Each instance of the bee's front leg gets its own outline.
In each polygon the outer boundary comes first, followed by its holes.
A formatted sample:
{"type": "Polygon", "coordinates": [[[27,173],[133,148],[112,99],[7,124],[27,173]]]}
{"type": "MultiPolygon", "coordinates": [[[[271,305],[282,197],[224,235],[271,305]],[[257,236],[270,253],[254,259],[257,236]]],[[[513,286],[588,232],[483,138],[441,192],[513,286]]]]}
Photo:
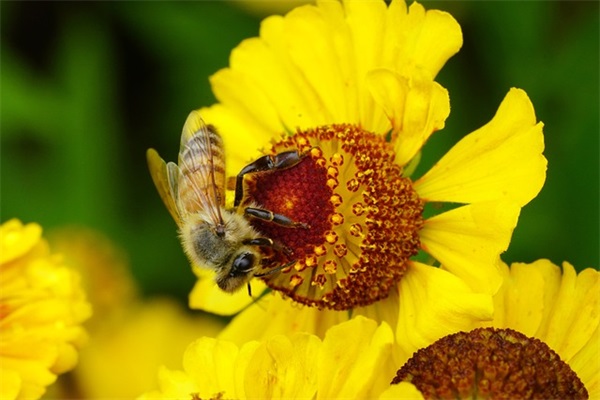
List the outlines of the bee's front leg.
{"type": "Polygon", "coordinates": [[[301,153],[297,151],[288,151],[279,153],[275,155],[266,155],[261,157],[244,167],[239,173],[236,178],[235,193],[234,207],[238,207],[243,198],[243,179],[245,174],[257,172],[289,168],[297,164],[305,157],[307,153],[301,153]]]}
{"type": "Polygon", "coordinates": [[[285,227],[296,228],[301,228],[308,229],[311,227],[307,224],[302,222],[297,222],[284,215],[275,213],[271,211],[263,209],[251,207],[247,207],[244,211],[244,216],[251,217],[274,223],[285,227]]]}
{"type": "Polygon", "coordinates": [[[290,248],[272,240],[273,239],[262,237],[258,237],[260,238],[249,239],[242,242],[245,245],[251,245],[263,247],[268,247],[274,249],[275,251],[282,252],[288,257],[292,256],[293,252],[290,248]]]}

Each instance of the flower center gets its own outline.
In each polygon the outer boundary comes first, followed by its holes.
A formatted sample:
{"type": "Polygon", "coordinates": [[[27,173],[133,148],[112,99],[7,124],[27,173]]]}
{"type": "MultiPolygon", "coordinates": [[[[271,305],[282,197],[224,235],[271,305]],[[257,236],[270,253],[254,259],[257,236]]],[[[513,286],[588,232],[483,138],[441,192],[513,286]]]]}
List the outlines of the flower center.
{"type": "Polygon", "coordinates": [[[462,332],[442,338],[427,348],[419,350],[398,372],[391,384],[396,384],[404,381],[413,383],[426,399],[520,398],[559,399],[585,399],[589,396],[583,384],[567,364],[561,360],[559,355],[538,339],[529,338],[518,332],[508,329],[481,328],[467,333],[462,332]]]}
{"type": "Polygon", "coordinates": [[[344,310],[373,303],[388,296],[390,290],[401,278],[407,269],[409,258],[416,254],[420,247],[418,232],[423,224],[423,203],[414,190],[410,179],[402,177],[402,168],[394,163],[394,150],[382,137],[350,125],[333,125],[297,133],[274,144],[266,154],[274,154],[290,150],[297,150],[308,155],[297,165],[288,169],[253,175],[247,179],[246,202],[254,202],[265,208],[300,222],[308,224],[309,228],[290,228],[259,220],[252,221],[256,229],[292,251],[290,256],[278,251],[265,261],[265,268],[273,269],[295,259],[296,263],[263,278],[268,286],[303,304],[338,310],[344,310]]]}

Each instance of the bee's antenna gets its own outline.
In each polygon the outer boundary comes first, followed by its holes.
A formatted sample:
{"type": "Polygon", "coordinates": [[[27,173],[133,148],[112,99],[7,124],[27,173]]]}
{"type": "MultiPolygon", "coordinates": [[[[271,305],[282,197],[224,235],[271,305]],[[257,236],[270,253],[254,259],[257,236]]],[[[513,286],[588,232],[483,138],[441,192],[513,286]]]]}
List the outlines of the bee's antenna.
{"type": "Polygon", "coordinates": [[[254,274],[255,277],[262,277],[267,276],[280,271],[281,270],[293,265],[298,261],[296,259],[285,264],[283,264],[264,273],[260,274],[254,274]]]}

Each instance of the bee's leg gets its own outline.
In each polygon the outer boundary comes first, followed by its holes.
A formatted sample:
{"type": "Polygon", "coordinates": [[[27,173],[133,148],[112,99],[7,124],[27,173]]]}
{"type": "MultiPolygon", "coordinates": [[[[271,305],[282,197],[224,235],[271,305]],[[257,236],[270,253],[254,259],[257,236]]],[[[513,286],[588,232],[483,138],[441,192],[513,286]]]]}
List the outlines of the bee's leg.
{"type": "Polygon", "coordinates": [[[249,216],[255,218],[271,222],[282,226],[294,228],[300,228],[309,229],[310,227],[308,224],[294,221],[287,217],[281,214],[276,214],[271,211],[263,209],[251,207],[249,207],[244,210],[245,216],[249,216]]]}
{"type": "Polygon", "coordinates": [[[235,193],[234,207],[238,207],[243,198],[243,178],[245,174],[263,171],[285,169],[293,166],[299,163],[308,153],[301,153],[298,151],[286,151],[273,155],[266,155],[261,157],[244,167],[239,173],[236,178],[235,193]]]}
{"type": "Polygon", "coordinates": [[[259,237],[260,238],[248,239],[241,242],[245,245],[251,245],[264,247],[268,247],[272,248],[277,251],[282,252],[289,257],[293,255],[293,251],[289,248],[280,244],[280,243],[276,242],[269,238],[259,237]]]}

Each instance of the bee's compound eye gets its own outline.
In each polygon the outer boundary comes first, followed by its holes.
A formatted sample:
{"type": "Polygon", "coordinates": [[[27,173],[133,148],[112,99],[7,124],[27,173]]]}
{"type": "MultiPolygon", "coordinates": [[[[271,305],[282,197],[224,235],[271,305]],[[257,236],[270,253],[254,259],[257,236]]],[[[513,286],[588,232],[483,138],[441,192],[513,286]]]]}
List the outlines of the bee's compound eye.
{"type": "Polygon", "coordinates": [[[236,257],[233,263],[231,271],[229,276],[236,276],[248,273],[251,270],[255,263],[255,256],[250,253],[242,253],[236,257]]]}

